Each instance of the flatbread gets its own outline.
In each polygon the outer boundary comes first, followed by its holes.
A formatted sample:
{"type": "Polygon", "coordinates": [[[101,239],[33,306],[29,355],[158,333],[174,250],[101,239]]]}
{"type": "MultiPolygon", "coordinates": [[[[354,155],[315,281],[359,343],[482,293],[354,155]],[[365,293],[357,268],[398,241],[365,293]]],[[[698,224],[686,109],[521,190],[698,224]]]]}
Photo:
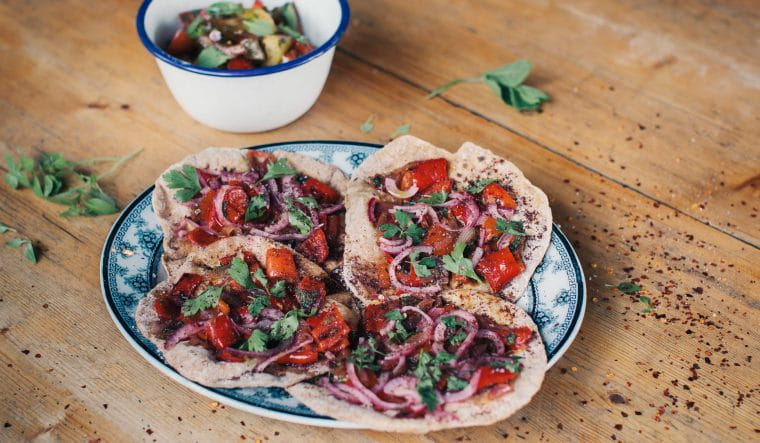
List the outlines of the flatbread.
{"type": "Polygon", "coordinates": [[[440,295],[447,301],[472,313],[486,315],[499,324],[518,327],[527,325],[535,332],[534,337],[522,353],[523,368],[513,385],[513,391],[493,400],[488,400],[485,393],[478,394],[463,402],[445,404],[444,409],[445,413],[436,418],[429,415],[421,418],[394,418],[391,414],[378,412],[371,408],[352,404],[338,399],[330,394],[325,388],[309,383],[300,383],[287,388],[289,393],[317,413],[364,426],[372,430],[412,433],[420,434],[443,429],[489,425],[507,418],[526,405],[540,388],[547,368],[547,357],[537,327],[528,314],[513,304],[507,303],[493,295],[466,289],[444,291],[440,295]]]}
{"type": "MultiPolygon", "coordinates": [[[[221,265],[222,258],[248,251],[252,253],[260,263],[265,263],[266,251],[271,248],[286,248],[286,246],[261,237],[239,236],[222,239],[205,248],[193,252],[169,279],[159,284],[139,302],[135,315],[136,324],[141,333],[157,347],[166,362],[185,377],[206,386],[226,388],[259,387],[265,386],[284,387],[329,371],[329,367],[326,361],[319,361],[304,368],[288,367],[279,373],[252,372],[261,359],[249,359],[244,362],[234,362],[218,361],[214,358],[213,352],[201,346],[189,344],[184,340],[167,351],[164,346],[165,341],[160,334],[164,324],[158,317],[153,307],[159,293],[170,290],[183,274],[188,273],[202,274],[221,265]]],[[[328,277],[323,269],[297,252],[293,251],[296,266],[306,274],[323,279],[328,277]]],[[[336,303],[344,316],[352,311],[339,301],[345,301],[345,294],[337,294],[329,297],[325,303],[336,303]]],[[[345,320],[355,325],[358,319],[354,314],[345,320]]]]}
{"type": "MultiPolygon", "coordinates": [[[[180,222],[191,215],[191,208],[173,198],[176,190],[170,189],[162,176],[167,172],[187,164],[203,169],[218,170],[224,169],[236,172],[248,172],[250,168],[246,155],[246,150],[235,148],[226,148],[210,147],[196,154],[190,156],[170,166],[156,181],[152,199],[152,204],[164,234],[163,244],[164,248],[163,262],[168,274],[172,276],[183,261],[195,248],[188,240],[178,238],[173,234],[180,222]]],[[[310,176],[330,185],[342,195],[346,195],[348,180],[344,174],[336,167],[307,156],[285,151],[273,151],[274,158],[287,158],[290,164],[296,171],[310,176]]]]}
{"type": "MultiPolygon", "coordinates": [[[[481,178],[496,178],[502,183],[508,185],[518,204],[514,219],[523,221],[528,237],[523,242],[521,254],[526,269],[501,289],[499,295],[509,302],[514,302],[522,296],[535,269],[543,258],[551,240],[552,216],[547,197],[540,189],[531,184],[517,166],[486,149],[469,142],[464,143],[456,153],[452,153],[412,136],[404,136],[394,140],[361,164],[355,172],[349,185],[346,201],[346,236],[344,258],[344,279],[350,290],[365,304],[377,299],[377,295],[381,292],[378,275],[378,266],[385,266],[385,256],[377,244],[378,234],[368,215],[368,203],[372,197],[379,198],[382,193],[369,184],[369,179],[378,174],[386,174],[414,161],[436,158],[448,159],[450,167],[449,176],[462,188],[481,178]]],[[[479,285],[472,283],[471,288],[491,292],[486,284],[479,285]]],[[[383,292],[384,296],[394,296],[395,288],[383,292]]]]}

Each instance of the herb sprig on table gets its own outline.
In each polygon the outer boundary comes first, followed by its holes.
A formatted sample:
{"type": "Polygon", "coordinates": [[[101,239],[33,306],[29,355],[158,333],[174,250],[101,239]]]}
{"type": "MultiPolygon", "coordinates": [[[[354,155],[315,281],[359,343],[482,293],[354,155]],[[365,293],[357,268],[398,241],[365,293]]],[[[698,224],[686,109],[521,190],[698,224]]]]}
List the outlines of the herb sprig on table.
{"type": "Polygon", "coordinates": [[[116,213],[119,209],[114,199],[103,191],[98,182],[114,173],[118,167],[141,152],[142,148],[122,157],[98,157],[75,162],[69,161],[60,153],[42,153],[37,160],[22,153],[15,158],[11,153],[5,153],[5,160],[9,171],[4,176],[5,183],[14,189],[31,188],[36,197],[69,207],[59,215],[66,216],[96,216],[116,213]],[[113,163],[110,169],[100,175],[90,174],[76,170],[84,166],[105,162],[113,163]]]}
{"type": "MultiPolygon", "coordinates": [[[[38,260],[35,248],[31,240],[23,237],[19,237],[5,242],[5,245],[15,248],[22,247],[24,256],[32,263],[37,263],[38,260]]],[[[18,233],[18,230],[0,222],[0,234],[4,234],[9,232],[18,233]]]]}
{"type": "Polygon", "coordinates": [[[483,83],[490,87],[492,91],[508,105],[522,111],[531,111],[540,109],[542,104],[550,99],[546,93],[536,88],[523,84],[530,73],[532,67],[529,61],[522,59],[507,65],[495,69],[476,77],[465,77],[452,80],[433,90],[426,98],[430,99],[439,95],[451,87],[461,83],[483,83]]]}

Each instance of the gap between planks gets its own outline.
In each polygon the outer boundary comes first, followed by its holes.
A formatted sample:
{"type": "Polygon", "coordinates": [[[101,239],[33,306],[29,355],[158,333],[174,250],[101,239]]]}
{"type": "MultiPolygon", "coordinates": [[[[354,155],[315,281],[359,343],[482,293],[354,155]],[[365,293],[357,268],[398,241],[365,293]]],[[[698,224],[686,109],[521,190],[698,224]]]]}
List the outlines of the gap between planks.
{"type": "MultiPolygon", "coordinates": [[[[667,208],[671,209],[681,215],[698,222],[716,231],[739,241],[755,249],[760,250],[760,245],[755,244],[705,220],[699,218],[686,212],[671,204],[646,193],[641,190],[581,162],[560,151],[553,148],[521,132],[464,105],[439,94],[435,99],[440,99],[452,106],[459,108],[482,120],[502,128],[521,138],[526,140],[547,151],[557,155],[586,170],[617,184],[667,208]]],[[[428,94],[431,90],[418,83],[364,58],[344,48],[339,46],[337,50],[359,62],[367,65],[408,85],[428,94]]]]}

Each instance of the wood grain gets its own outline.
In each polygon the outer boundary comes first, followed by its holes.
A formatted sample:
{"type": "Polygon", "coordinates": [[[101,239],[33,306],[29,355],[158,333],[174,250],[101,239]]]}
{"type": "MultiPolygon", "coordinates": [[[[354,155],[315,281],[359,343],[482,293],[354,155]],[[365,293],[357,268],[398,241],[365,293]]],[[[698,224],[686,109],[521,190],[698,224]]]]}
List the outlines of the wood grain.
{"type": "Polygon", "coordinates": [[[526,57],[536,66],[528,82],[550,93],[553,99],[541,115],[522,114],[507,107],[484,85],[464,84],[448,91],[444,97],[588,168],[707,223],[756,245],[760,244],[760,224],[758,220],[760,189],[760,125],[756,104],[760,101],[760,61],[757,42],[758,4],[751,2],[727,2],[626,0],[538,1],[533,0],[461,2],[435,0],[422,4],[400,0],[353,3],[354,20],[342,47],[352,55],[421,88],[417,97],[453,78],[474,76],[517,59],[526,57]]]}
{"type": "MultiPolygon", "coordinates": [[[[493,118],[484,118],[445,101],[421,101],[419,88],[342,52],[337,54],[326,89],[312,111],[287,128],[256,135],[227,134],[203,127],[183,114],[164,86],[155,64],[135,38],[132,21],[135,6],[119,2],[6,2],[0,5],[0,55],[13,63],[0,63],[5,88],[0,97],[0,130],[6,151],[18,145],[46,151],[58,150],[75,159],[104,154],[124,154],[140,146],[146,150],[104,186],[123,205],[144,189],[169,163],[207,146],[243,146],[275,141],[307,139],[347,139],[385,142],[398,125],[412,123],[412,133],[453,150],[466,139],[487,146],[511,159],[549,195],[555,216],[577,249],[589,281],[589,305],[581,333],[566,355],[548,374],[543,388],[531,404],[510,419],[490,427],[440,432],[414,438],[373,432],[328,430],[269,420],[218,405],[170,381],[137,355],[121,336],[108,315],[100,294],[98,264],[101,248],[114,217],[64,219],[57,215],[60,207],[35,199],[29,192],[0,187],[0,221],[17,227],[40,245],[43,255],[38,265],[27,264],[16,249],[0,248],[0,398],[6,405],[0,412],[0,441],[39,439],[129,441],[193,441],[255,439],[271,441],[452,441],[541,440],[560,441],[617,440],[737,441],[757,438],[760,387],[757,382],[759,250],[690,216],[686,207],[669,208],[643,194],[577,151],[563,151],[560,125],[541,145],[515,133],[493,118]],[[646,316],[638,299],[606,286],[633,279],[641,283],[656,309],[646,316]],[[375,115],[375,130],[363,135],[358,128],[369,115],[375,115]]],[[[574,111],[577,119],[601,119],[602,104],[557,101],[543,115],[527,117],[513,114],[511,118],[537,126],[524,128],[530,139],[547,135],[549,124],[574,111]]],[[[694,191],[694,183],[648,172],[649,182],[685,195],[694,191]]],[[[663,149],[653,149],[646,160],[666,164],[671,160],[663,149]]],[[[395,29],[397,17],[377,17],[372,27],[395,29]]],[[[509,8],[506,4],[474,18],[485,23],[509,8]]],[[[713,144],[704,143],[701,151],[716,158],[728,155],[713,144]]],[[[616,126],[598,126],[598,137],[619,137],[616,126]]],[[[743,138],[756,129],[748,121],[734,121],[743,138]]],[[[632,114],[649,112],[640,101],[626,105],[632,114]]],[[[740,220],[751,220],[750,200],[747,207],[736,207],[740,220]]],[[[544,12],[540,4],[525,4],[523,14],[544,12]]],[[[728,163],[726,173],[743,172],[748,165],[728,163]]],[[[619,87],[636,87],[630,79],[617,78],[619,87]]],[[[368,6],[354,2],[361,21],[368,6]]],[[[456,66],[439,65],[441,78],[456,66]]],[[[358,41],[355,28],[349,41],[352,51],[358,41]]],[[[477,63],[484,66],[493,59],[483,56],[477,63]]],[[[465,67],[474,63],[463,59],[455,65],[465,67]]],[[[738,6],[729,3],[711,14],[738,6]]],[[[738,100],[741,94],[732,90],[725,92],[738,100]]],[[[692,107],[711,98],[695,98],[692,107]]],[[[557,83],[566,75],[557,70],[557,83]]],[[[751,227],[734,231],[740,236],[751,227]]]]}

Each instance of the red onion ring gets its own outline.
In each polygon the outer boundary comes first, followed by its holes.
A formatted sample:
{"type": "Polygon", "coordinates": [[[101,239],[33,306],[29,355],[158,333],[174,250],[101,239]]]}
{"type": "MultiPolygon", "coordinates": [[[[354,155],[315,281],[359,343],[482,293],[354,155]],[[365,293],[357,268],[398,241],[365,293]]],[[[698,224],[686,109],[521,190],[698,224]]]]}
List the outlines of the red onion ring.
{"type": "Polygon", "coordinates": [[[422,400],[420,395],[416,388],[417,382],[417,378],[413,376],[399,376],[388,381],[383,387],[382,391],[387,394],[396,397],[404,398],[409,405],[416,404],[420,404],[422,400]]]}
{"type": "Polygon", "coordinates": [[[397,245],[391,245],[381,244],[380,249],[385,252],[392,254],[396,254],[401,252],[406,249],[412,246],[412,238],[407,237],[405,242],[401,244],[397,245]]]}
{"type": "Polygon", "coordinates": [[[505,248],[508,247],[512,240],[514,236],[512,234],[504,233],[499,239],[496,244],[497,249],[500,250],[505,248]]]}
{"type": "Polygon", "coordinates": [[[329,206],[319,211],[318,213],[320,217],[326,216],[340,211],[340,210],[344,209],[344,205],[342,204],[337,204],[335,205],[329,206]]]}
{"type": "Polygon", "coordinates": [[[390,379],[391,373],[387,372],[383,372],[377,377],[377,382],[374,387],[371,388],[372,391],[376,393],[381,392],[383,388],[389,379],[390,379]]]}
{"type": "Polygon", "coordinates": [[[223,208],[224,197],[231,186],[227,185],[223,185],[218,191],[213,201],[213,205],[218,221],[224,226],[233,225],[233,223],[227,219],[224,213],[223,208]]]}
{"type": "Polygon", "coordinates": [[[308,234],[304,235],[295,233],[279,234],[273,234],[254,228],[249,229],[249,234],[263,237],[268,238],[279,241],[286,241],[295,240],[300,241],[305,240],[308,236],[308,234]]]}
{"type": "Polygon", "coordinates": [[[336,385],[332,383],[324,376],[318,383],[337,398],[353,404],[360,404],[364,406],[371,406],[372,404],[370,400],[359,392],[356,388],[343,384],[336,385]]]}
{"type": "Polygon", "coordinates": [[[493,355],[497,356],[501,356],[505,351],[505,347],[504,343],[499,335],[495,332],[491,330],[485,329],[480,329],[476,334],[476,338],[484,338],[492,342],[496,351],[493,355]]]}
{"type": "Polygon", "coordinates": [[[377,200],[375,197],[371,197],[368,203],[367,213],[369,221],[374,224],[375,223],[377,219],[375,211],[377,200]]]}
{"type": "Polygon", "coordinates": [[[392,283],[396,288],[409,293],[436,293],[441,291],[441,286],[437,284],[425,287],[413,287],[402,284],[398,279],[396,272],[396,268],[407,256],[413,252],[418,252],[430,254],[433,250],[433,246],[415,246],[417,247],[412,247],[400,252],[393,260],[390,264],[389,269],[389,275],[392,283]]]}
{"type": "Polygon", "coordinates": [[[466,323],[466,329],[467,335],[457,349],[455,353],[456,358],[458,358],[464,353],[474,340],[479,328],[477,321],[474,315],[467,311],[461,309],[457,309],[439,317],[436,321],[437,323],[434,333],[434,340],[433,349],[436,353],[443,350],[443,341],[445,337],[445,331],[446,327],[442,321],[443,318],[452,316],[462,318],[466,323]]]}
{"type": "Polygon", "coordinates": [[[281,352],[274,355],[260,363],[254,368],[254,371],[259,372],[264,371],[267,367],[278,359],[291,353],[292,353],[313,342],[313,338],[309,335],[306,339],[281,352]]]}
{"type": "Polygon", "coordinates": [[[182,326],[168,336],[165,341],[164,347],[167,351],[172,348],[181,341],[188,339],[200,332],[206,327],[207,322],[194,322],[192,323],[188,323],[182,326]]]}
{"type": "Polygon", "coordinates": [[[263,231],[274,234],[278,234],[289,226],[289,216],[287,212],[283,211],[280,215],[278,219],[275,223],[265,227],[263,231]]]}
{"type": "Polygon", "coordinates": [[[468,385],[463,389],[457,392],[449,393],[444,394],[444,401],[447,403],[461,402],[470,398],[476,394],[480,378],[482,373],[482,369],[478,369],[473,375],[470,379],[468,385]]]}
{"type": "Polygon", "coordinates": [[[484,253],[483,249],[481,247],[477,247],[474,251],[471,258],[472,266],[475,267],[481,259],[483,257],[484,253]]]}
{"type": "Polygon", "coordinates": [[[401,191],[397,186],[395,180],[387,176],[384,182],[386,191],[394,197],[403,199],[410,198],[416,194],[419,189],[416,185],[412,185],[410,188],[405,191],[401,191]]]}
{"type": "Polygon", "coordinates": [[[369,398],[374,408],[381,410],[389,410],[402,409],[408,405],[409,401],[402,403],[388,402],[381,399],[373,392],[366,387],[361,381],[356,373],[355,367],[353,363],[346,361],[346,370],[348,377],[354,388],[358,389],[364,395],[369,398]]]}

